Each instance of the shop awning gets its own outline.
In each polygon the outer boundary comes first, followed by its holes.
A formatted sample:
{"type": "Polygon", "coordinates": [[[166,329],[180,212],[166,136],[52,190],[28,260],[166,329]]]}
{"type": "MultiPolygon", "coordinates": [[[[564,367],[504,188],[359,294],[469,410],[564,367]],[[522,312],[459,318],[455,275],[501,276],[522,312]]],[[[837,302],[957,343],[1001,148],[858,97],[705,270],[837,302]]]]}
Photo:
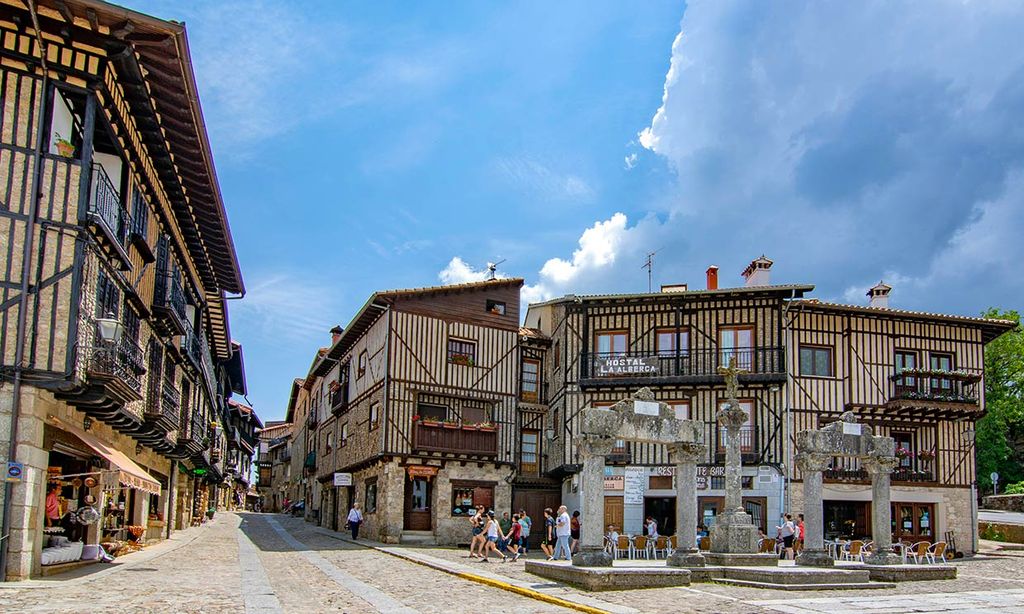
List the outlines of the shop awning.
{"type": "Polygon", "coordinates": [[[74,435],[110,463],[118,472],[118,479],[121,484],[145,492],[160,495],[161,487],[158,481],[150,474],[120,451],[85,431],[77,427],[52,418],[53,423],[58,427],[74,435]]]}

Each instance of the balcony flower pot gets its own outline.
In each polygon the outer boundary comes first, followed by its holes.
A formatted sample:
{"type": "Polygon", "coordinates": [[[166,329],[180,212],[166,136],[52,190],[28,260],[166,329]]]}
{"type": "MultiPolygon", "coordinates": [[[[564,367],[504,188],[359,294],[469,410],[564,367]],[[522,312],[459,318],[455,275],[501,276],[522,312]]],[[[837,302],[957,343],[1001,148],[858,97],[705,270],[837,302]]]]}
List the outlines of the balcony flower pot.
{"type": "Polygon", "coordinates": [[[460,425],[456,422],[450,422],[446,421],[441,423],[442,426],[447,429],[458,429],[460,425]]]}
{"type": "Polygon", "coordinates": [[[59,155],[66,158],[74,158],[75,147],[71,142],[63,138],[60,134],[56,134],[55,145],[59,155]]]}
{"type": "Polygon", "coordinates": [[[496,427],[492,425],[493,426],[479,426],[477,427],[479,431],[486,432],[494,432],[496,431],[496,427]]]}
{"type": "Polygon", "coordinates": [[[462,355],[453,355],[448,361],[454,364],[465,366],[474,366],[474,360],[468,356],[462,355]]]}
{"type": "Polygon", "coordinates": [[[441,425],[441,421],[427,419],[423,419],[421,423],[424,426],[437,427],[441,425]]]}

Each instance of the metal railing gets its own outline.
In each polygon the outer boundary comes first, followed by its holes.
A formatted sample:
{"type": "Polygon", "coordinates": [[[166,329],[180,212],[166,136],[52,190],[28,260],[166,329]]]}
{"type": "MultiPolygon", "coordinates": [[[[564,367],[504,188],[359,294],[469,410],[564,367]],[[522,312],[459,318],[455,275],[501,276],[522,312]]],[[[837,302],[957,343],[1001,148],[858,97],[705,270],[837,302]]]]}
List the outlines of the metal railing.
{"type": "Polygon", "coordinates": [[[906,371],[890,376],[891,388],[891,399],[911,401],[930,401],[952,403],[959,403],[977,405],[979,401],[979,394],[980,374],[967,374],[951,372],[947,375],[930,374],[922,375],[920,371],[906,371]]]}
{"type": "Polygon", "coordinates": [[[729,366],[731,360],[735,358],[736,366],[750,374],[786,374],[784,348],[776,347],[726,349],[712,348],[695,350],[654,352],[650,351],[633,351],[622,353],[581,353],[581,377],[585,379],[667,377],[718,376],[718,368],[729,366]]]}
{"type": "Polygon", "coordinates": [[[125,383],[133,390],[141,394],[142,388],[141,376],[145,371],[143,350],[135,341],[123,336],[119,342],[109,344],[97,341],[96,345],[79,347],[80,356],[84,359],[84,365],[89,375],[117,378],[125,383]]]}
{"type": "Polygon", "coordinates": [[[348,385],[347,381],[341,381],[339,388],[331,392],[330,396],[330,400],[332,412],[338,413],[345,411],[348,407],[348,385]]]}
{"type": "Polygon", "coordinates": [[[132,218],[122,205],[119,192],[101,165],[95,162],[92,166],[92,178],[88,212],[98,224],[102,225],[109,236],[123,247],[127,247],[132,218]]]}
{"type": "Polygon", "coordinates": [[[181,401],[181,394],[175,386],[173,382],[165,379],[162,383],[161,392],[161,401],[162,413],[166,416],[170,417],[176,425],[179,423],[179,417],[181,401]]]}
{"type": "Polygon", "coordinates": [[[181,339],[181,351],[193,364],[198,369],[202,369],[201,348],[199,339],[189,321],[185,319],[184,324],[185,332],[181,339]]]}
{"type": "MultiPolygon", "coordinates": [[[[834,481],[857,482],[871,482],[871,475],[867,470],[860,468],[834,468],[823,471],[823,478],[834,481]]],[[[935,474],[930,470],[902,467],[893,471],[890,477],[892,482],[935,482],[935,474]]]]}
{"type": "Polygon", "coordinates": [[[154,293],[154,306],[168,309],[176,315],[180,322],[184,323],[186,321],[185,298],[184,292],[177,276],[173,275],[166,271],[157,271],[154,293]]]}

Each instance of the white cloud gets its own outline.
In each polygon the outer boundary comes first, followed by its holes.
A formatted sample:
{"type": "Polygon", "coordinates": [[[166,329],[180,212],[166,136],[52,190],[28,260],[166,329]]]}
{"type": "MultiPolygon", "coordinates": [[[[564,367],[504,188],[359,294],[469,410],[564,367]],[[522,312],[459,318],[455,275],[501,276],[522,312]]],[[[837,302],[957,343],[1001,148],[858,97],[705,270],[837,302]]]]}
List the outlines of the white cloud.
{"type": "MultiPolygon", "coordinates": [[[[438,275],[443,285],[448,285],[483,281],[488,278],[488,272],[486,268],[477,270],[461,258],[455,255],[448,264],[438,275]]],[[[507,278],[508,276],[501,272],[496,272],[496,278],[507,278]]]]}
{"type": "Polygon", "coordinates": [[[637,153],[632,153],[624,157],[624,161],[626,170],[632,170],[636,166],[638,159],[637,153]]]}
{"type": "Polygon", "coordinates": [[[245,299],[231,305],[233,320],[238,320],[251,335],[254,331],[266,338],[283,339],[296,344],[303,344],[307,347],[314,344],[322,345],[328,337],[327,331],[336,324],[335,320],[339,312],[335,286],[331,281],[308,278],[294,273],[274,272],[259,274],[249,274],[250,278],[245,299]]]}
{"type": "Polygon", "coordinates": [[[585,179],[575,174],[558,172],[528,156],[499,158],[496,162],[497,173],[515,187],[540,198],[552,200],[569,200],[578,201],[591,199],[596,193],[585,179]]]}

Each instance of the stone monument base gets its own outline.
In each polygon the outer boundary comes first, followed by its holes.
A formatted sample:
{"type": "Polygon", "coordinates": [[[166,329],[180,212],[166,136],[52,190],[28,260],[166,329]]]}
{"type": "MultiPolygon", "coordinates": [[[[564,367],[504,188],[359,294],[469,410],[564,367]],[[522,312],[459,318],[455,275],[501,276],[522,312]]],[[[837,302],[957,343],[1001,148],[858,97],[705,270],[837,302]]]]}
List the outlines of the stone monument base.
{"type": "Polygon", "coordinates": [[[704,567],[706,564],[706,560],[703,554],[699,551],[695,549],[690,551],[685,551],[681,549],[676,549],[668,558],[666,562],[667,566],[674,567],[704,567]]]}
{"type": "Polygon", "coordinates": [[[864,562],[870,565],[899,565],[904,564],[902,557],[892,552],[884,551],[878,551],[880,552],[875,552],[865,557],[864,562]]]}
{"type": "Polygon", "coordinates": [[[797,566],[816,567],[834,567],[835,561],[832,556],[824,549],[819,550],[805,549],[796,556],[795,563],[797,566]]]}
{"type": "Polygon", "coordinates": [[[632,589],[689,586],[691,582],[691,572],[686,569],[663,567],[642,567],[632,568],[610,567],[601,568],[583,567],[554,562],[527,560],[525,564],[525,572],[592,591],[627,590],[632,589]]]}
{"type": "Polygon", "coordinates": [[[611,567],[613,563],[613,558],[608,552],[600,548],[585,547],[581,547],[579,551],[572,556],[572,565],[576,567],[611,567]]]}
{"type": "Polygon", "coordinates": [[[745,512],[738,510],[734,510],[720,514],[710,532],[711,544],[711,552],[715,553],[738,554],[751,554],[758,552],[759,528],[753,525],[751,516],[745,512]]]}
{"type": "Polygon", "coordinates": [[[705,552],[704,557],[707,565],[729,567],[760,567],[777,566],[779,560],[776,554],[770,553],[765,554],[755,553],[729,553],[705,552]]]}

